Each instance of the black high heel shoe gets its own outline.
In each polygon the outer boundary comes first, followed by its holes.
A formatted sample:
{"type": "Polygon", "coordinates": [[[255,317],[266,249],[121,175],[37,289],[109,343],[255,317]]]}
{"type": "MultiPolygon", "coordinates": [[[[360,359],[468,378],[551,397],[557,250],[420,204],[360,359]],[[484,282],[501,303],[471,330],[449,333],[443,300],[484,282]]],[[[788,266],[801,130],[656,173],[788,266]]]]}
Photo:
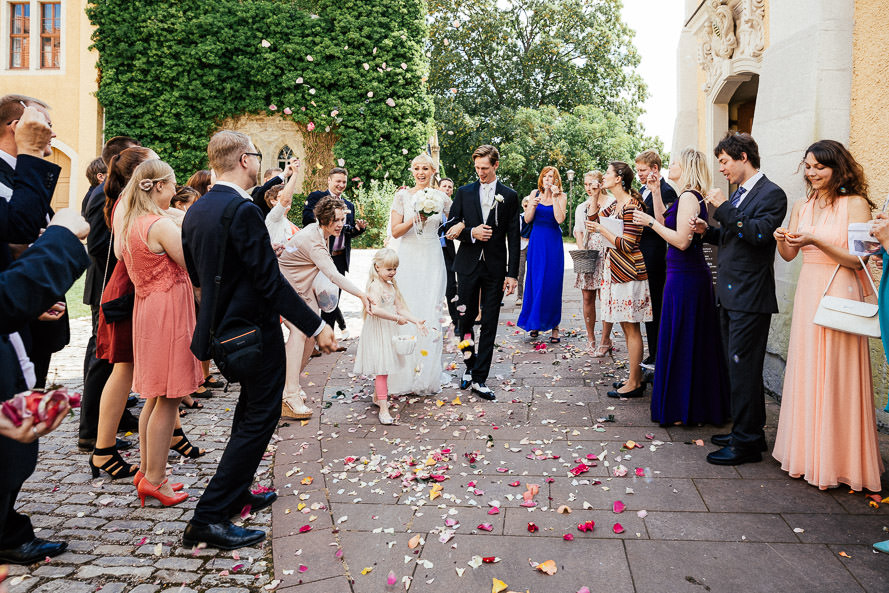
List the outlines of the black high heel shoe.
{"type": "Polygon", "coordinates": [[[180,440],[174,445],[171,444],[170,449],[182,455],[182,456],[194,459],[201,457],[207,452],[204,450],[192,445],[181,427],[174,430],[172,437],[180,437],[180,440]]]}
{"type": "Polygon", "coordinates": [[[99,477],[100,470],[105,471],[113,479],[132,477],[139,470],[137,466],[128,464],[124,461],[116,447],[109,447],[107,448],[95,449],[91,455],[88,462],[94,479],[99,477]],[[101,456],[110,456],[111,458],[102,465],[97,467],[92,460],[96,455],[101,456]]]}

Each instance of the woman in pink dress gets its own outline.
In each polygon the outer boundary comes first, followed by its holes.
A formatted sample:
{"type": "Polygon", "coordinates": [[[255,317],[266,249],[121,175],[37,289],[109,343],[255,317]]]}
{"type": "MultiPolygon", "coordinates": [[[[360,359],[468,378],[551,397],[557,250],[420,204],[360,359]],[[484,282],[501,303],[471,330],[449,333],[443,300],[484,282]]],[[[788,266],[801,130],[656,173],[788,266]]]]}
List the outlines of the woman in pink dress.
{"type": "MultiPolygon", "coordinates": [[[[165,476],[167,456],[178,418],[177,412],[181,398],[195,391],[204,379],[199,363],[189,349],[195,322],[192,286],[185,269],[180,229],[165,212],[176,189],[174,172],[166,163],[152,158],[137,167],[122,194],[122,228],[115,245],[126,264],[135,288],[135,302],[133,316],[133,344],[134,364],[133,389],[147,399],[141,416],[148,415],[145,430],[140,433],[143,477],[136,486],[143,506],[146,497],[157,498],[165,507],[179,503],[189,496],[183,492],[176,492],[165,476]]],[[[187,442],[180,428],[178,434],[187,442]]]]}
{"type": "Polygon", "coordinates": [[[873,205],[867,197],[867,187],[862,168],[841,143],[824,139],[807,148],[804,163],[808,197],[794,204],[788,228],[778,228],[774,234],[781,257],[790,262],[802,251],[803,261],[796,290],[778,430],[773,455],[791,477],[803,477],[811,484],[823,489],[845,484],[855,490],[866,489],[877,492],[881,490],[880,476],[883,466],[878,447],[870,360],[867,338],[814,325],[813,318],[823,293],[830,284],[827,294],[860,300],[872,292],[858,258],[849,253],[847,242],[849,223],[870,221],[873,205]]]}

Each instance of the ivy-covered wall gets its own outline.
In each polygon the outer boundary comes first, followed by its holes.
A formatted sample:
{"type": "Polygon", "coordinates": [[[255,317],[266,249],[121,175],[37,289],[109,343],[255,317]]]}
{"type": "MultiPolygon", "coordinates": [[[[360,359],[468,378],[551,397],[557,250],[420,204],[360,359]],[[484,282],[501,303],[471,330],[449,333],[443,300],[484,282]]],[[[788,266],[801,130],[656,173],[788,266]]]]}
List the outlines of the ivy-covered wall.
{"type": "MultiPolygon", "coordinates": [[[[151,0],[99,0],[88,5],[87,13],[96,28],[93,45],[99,54],[99,100],[106,112],[105,136],[131,135],[154,149],[183,176],[206,166],[206,142],[224,119],[245,114],[278,114],[293,118],[306,132],[332,131],[339,137],[333,153],[361,183],[374,179],[407,180],[409,160],[424,148],[432,127],[433,106],[425,87],[429,61],[424,54],[426,5],[424,0],[380,0],[371,4],[355,0],[296,2],[285,0],[235,0],[158,2],[151,0]]],[[[269,166],[276,155],[269,155],[262,166],[269,166]]]]}

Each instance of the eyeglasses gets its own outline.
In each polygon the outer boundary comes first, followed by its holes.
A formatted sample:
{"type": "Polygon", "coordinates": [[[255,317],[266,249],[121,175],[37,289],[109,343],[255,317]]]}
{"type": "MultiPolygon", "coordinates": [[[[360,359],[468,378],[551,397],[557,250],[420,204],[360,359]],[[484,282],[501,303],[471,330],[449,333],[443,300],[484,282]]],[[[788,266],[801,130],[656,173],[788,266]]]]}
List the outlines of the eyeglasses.
{"type": "Polygon", "coordinates": [[[246,152],[241,156],[245,155],[258,157],[257,158],[261,163],[262,157],[262,153],[246,152]]]}

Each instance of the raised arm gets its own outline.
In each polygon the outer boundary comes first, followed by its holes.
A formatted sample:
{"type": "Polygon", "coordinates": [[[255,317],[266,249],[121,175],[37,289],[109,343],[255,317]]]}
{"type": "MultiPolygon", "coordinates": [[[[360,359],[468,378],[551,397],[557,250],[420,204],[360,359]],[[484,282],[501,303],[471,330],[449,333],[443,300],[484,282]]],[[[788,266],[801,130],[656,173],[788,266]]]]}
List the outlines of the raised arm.
{"type": "MultiPolygon", "coordinates": [[[[660,236],[672,246],[682,250],[687,249],[692,242],[691,233],[681,222],[697,216],[701,210],[697,197],[690,192],[684,192],[680,197],[676,219],[677,223],[677,229],[670,229],[663,224],[663,212],[660,219],[653,217],[641,210],[634,210],[633,219],[635,223],[650,227],[660,236]]],[[[654,203],[661,202],[659,198],[654,203]]]]}

